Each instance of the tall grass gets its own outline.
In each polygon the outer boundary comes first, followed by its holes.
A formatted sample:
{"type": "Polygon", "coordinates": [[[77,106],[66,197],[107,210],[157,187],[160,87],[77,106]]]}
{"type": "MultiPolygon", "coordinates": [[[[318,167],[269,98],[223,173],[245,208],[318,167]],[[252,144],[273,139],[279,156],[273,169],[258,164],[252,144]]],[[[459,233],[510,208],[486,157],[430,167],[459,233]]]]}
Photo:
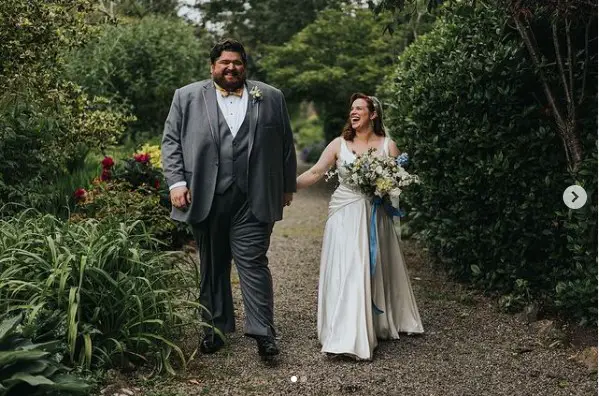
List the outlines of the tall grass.
{"type": "Polygon", "coordinates": [[[177,342],[182,338],[186,326],[203,326],[191,313],[201,308],[198,304],[199,279],[196,264],[180,252],[163,252],[153,248],[159,243],[146,232],[141,222],[116,223],[108,221],[89,220],[77,223],[64,222],[51,215],[37,215],[32,211],[27,211],[17,217],[0,221],[0,313],[27,310],[29,320],[43,323],[40,334],[48,333],[65,340],[71,363],[87,367],[106,367],[149,362],[174,374],[172,363],[177,360],[184,367],[187,359],[177,342]]]}

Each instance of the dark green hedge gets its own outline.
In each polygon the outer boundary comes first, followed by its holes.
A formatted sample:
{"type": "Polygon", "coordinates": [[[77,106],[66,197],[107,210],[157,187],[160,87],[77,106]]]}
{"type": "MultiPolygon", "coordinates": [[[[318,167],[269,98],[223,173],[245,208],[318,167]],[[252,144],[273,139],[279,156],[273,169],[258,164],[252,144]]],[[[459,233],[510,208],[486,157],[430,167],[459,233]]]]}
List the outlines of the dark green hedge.
{"type": "Polygon", "coordinates": [[[574,177],[568,174],[563,147],[544,109],[544,97],[519,39],[510,29],[503,14],[499,10],[464,7],[446,11],[432,32],[418,40],[403,53],[395,73],[379,93],[386,99],[391,132],[401,149],[408,152],[412,159],[412,169],[424,182],[404,196],[411,209],[411,224],[435,258],[457,278],[471,282],[484,289],[501,293],[503,306],[519,309],[534,300],[541,302],[546,310],[556,309],[574,318],[597,323],[597,221],[596,90],[588,110],[581,116],[587,157],[582,170],[574,177]],[[574,183],[581,183],[590,195],[587,205],[578,211],[568,211],[562,200],[563,189],[574,183]]]}

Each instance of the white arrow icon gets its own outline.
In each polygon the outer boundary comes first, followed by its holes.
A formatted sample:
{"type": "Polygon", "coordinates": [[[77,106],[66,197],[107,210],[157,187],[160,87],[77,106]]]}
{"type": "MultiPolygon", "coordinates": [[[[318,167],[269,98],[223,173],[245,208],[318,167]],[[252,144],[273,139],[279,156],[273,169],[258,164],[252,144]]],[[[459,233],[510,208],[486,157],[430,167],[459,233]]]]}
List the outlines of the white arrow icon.
{"type": "Polygon", "coordinates": [[[571,209],[579,209],[584,206],[587,200],[587,195],[585,189],[578,185],[572,185],[565,189],[563,196],[563,200],[567,207],[571,209]]]}

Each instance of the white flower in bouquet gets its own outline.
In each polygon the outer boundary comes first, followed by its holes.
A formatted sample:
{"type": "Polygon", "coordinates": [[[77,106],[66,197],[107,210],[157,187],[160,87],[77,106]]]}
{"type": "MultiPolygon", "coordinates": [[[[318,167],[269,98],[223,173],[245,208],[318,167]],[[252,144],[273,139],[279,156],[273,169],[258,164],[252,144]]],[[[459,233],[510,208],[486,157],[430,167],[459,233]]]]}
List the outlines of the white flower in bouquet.
{"type": "Polygon", "coordinates": [[[390,157],[384,157],[376,155],[374,148],[367,152],[358,156],[355,161],[344,166],[347,172],[344,182],[358,191],[370,197],[379,197],[388,201],[397,209],[399,202],[399,197],[405,187],[415,183],[419,183],[418,177],[407,172],[399,163],[406,163],[407,154],[402,157],[401,161],[390,157]]]}

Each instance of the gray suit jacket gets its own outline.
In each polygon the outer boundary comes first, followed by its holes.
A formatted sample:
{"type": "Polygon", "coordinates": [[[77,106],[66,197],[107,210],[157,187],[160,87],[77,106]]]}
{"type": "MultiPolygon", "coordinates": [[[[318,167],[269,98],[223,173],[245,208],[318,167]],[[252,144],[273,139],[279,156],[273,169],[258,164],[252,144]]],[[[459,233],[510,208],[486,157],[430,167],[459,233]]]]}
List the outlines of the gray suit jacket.
{"type": "MultiPolygon", "coordinates": [[[[203,80],[186,86],[176,90],[165,125],[162,142],[162,161],[164,175],[169,186],[181,181],[186,181],[192,197],[191,205],[185,210],[173,208],[171,215],[172,219],[189,223],[199,223],[206,219],[209,213],[214,196],[219,160],[217,113],[218,104],[212,80],[203,80]]],[[[261,221],[271,223],[282,219],[283,209],[283,194],[296,192],[296,155],[286,102],[281,91],[264,83],[248,80],[247,87],[250,92],[255,85],[263,95],[258,101],[249,96],[250,128],[248,166],[248,199],[252,213],[261,221]]]]}

